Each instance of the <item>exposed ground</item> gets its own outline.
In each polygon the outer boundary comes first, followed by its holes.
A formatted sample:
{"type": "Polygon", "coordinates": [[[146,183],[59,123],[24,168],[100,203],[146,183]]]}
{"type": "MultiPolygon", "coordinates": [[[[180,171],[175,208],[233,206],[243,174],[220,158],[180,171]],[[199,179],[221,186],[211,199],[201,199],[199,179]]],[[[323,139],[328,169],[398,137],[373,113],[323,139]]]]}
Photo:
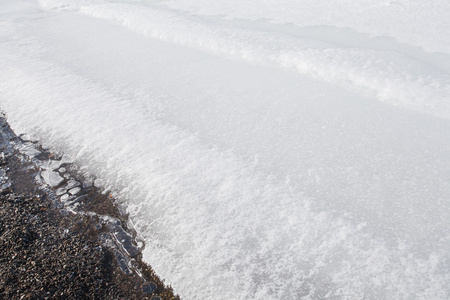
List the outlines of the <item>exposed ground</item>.
{"type": "MultiPolygon", "coordinates": [[[[106,232],[105,226],[99,229],[99,219],[91,215],[71,213],[63,210],[45,188],[36,183],[34,179],[39,170],[29,161],[25,160],[21,154],[10,146],[8,139],[18,139],[12,136],[7,124],[2,122],[2,135],[0,135],[0,244],[0,299],[158,299],[180,299],[154,273],[150,267],[142,262],[140,254],[135,255],[130,261],[134,264],[125,273],[119,265],[117,255],[122,255],[116,250],[106,246],[98,238],[106,232]]],[[[110,199],[92,187],[81,192],[87,196],[80,205],[91,206],[98,205],[97,210],[103,213],[107,213],[119,218],[119,212],[110,199]]]]}

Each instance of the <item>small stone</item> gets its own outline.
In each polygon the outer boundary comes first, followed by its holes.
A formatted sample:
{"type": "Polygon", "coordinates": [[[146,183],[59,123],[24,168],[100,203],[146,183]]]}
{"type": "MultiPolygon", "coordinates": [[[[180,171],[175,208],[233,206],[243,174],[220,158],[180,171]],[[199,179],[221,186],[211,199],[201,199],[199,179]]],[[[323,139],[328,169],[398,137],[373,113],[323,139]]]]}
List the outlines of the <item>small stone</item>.
{"type": "Polygon", "coordinates": [[[142,287],[143,292],[147,294],[150,294],[155,292],[157,288],[157,285],[155,283],[151,282],[144,284],[142,287]]]}

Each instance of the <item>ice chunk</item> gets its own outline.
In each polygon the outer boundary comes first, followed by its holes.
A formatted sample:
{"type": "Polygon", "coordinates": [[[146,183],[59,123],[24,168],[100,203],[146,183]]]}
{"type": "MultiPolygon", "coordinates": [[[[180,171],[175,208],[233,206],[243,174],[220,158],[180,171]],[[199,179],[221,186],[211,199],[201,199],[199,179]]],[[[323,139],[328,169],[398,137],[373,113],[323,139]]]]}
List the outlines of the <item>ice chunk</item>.
{"type": "Polygon", "coordinates": [[[116,250],[113,251],[120,268],[124,274],[125,273],[127,275],[131,275],[132,273],[132,272],[128,266],[127,259],[123,254],[116,250]]]}
{"type": "Polygon", "coordinates": [[[139,250],[134,244],[132,236],[124,230],[122,226],[118,225],[110,226],[111,230],[112,228],[113,235],[118,243],[129,256],[132,257],[136,256],[140,252],[139,250]]]}
{"type": "Polygon", "coordinates": [[[7,183],[2,183],[0,186],[0,191],[6,190],[7,189],[11,187],[11,182],[5,182],[7,183]]]}
{"type": "Polygon", "coordinates": [[[57,196],[60,196],[66,193],[67,191],[68,190],[64,187],[61,187],[57,189],[55,193],[56,193],[57,196]]]}
{"type": "Polygon", "coordinates": [[[25,142],[30,141],[31,139],[30,135],[28,134],[23,134],[19,135],[20,139],[25,142]]]}
{"type": "Polygon", "coordinates": [[[43,170],[41,173],[41,175],[45,182],[52,187],[56,187],[57,186],[64,181],[64,178],[60,176],[57,172],[49,170],[43,170]]]}
{"type": "Polygon", "coordinates": [[[69,190],[75,187],[76,187],[80,186],[80,182],[77,181],[73,179],[70,179],[67,184],[67,189],[69,190]]]}
{"type": "Polygon", "coordinates": [[[70,201],[69,201],[64,205],[69,206],[70,206],[80,202],[88,198],[87,195],[83,195],[78,197],[77,197],[74,199],[70,201]]]}
{"type": "Polygon", "coordinates": [[[79,187],[75,187],[73,188],[68,191],[71,195],[75,195],[81,191],[81,188],[79,187]]]}

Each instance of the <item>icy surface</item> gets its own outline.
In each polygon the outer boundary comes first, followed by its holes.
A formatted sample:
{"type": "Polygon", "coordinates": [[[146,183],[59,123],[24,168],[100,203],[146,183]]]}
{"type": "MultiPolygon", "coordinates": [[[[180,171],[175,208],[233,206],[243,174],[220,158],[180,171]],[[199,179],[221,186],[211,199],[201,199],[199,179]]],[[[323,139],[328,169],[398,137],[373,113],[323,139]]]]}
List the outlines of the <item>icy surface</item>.
{"type": "MultiPolygon", "coordinates": [[[[447,2],[435,0],[413,5],[408,1],[337,1],[199,1],[149,1],[5,0],[0,6],[0,106],[17,134],[26,133],[29,140],[38,139],[58,153],[65,153],[61,162],[49,160],[42,175],[55,187],[62,178],[57,172],[63,161],[73,161],[96,178],[94,183],[119,196],[140,236],[145,242],[144,259],[186,299],[444,299],[450,298],[450,52],[447,2]]],[[[80,183],[72,181],[57,191],[71,204],[81,200],[63,193],[75,193],[80,183]]],[[[129,241],[129,237],[117,231],[112,239],[129,241]]]]}

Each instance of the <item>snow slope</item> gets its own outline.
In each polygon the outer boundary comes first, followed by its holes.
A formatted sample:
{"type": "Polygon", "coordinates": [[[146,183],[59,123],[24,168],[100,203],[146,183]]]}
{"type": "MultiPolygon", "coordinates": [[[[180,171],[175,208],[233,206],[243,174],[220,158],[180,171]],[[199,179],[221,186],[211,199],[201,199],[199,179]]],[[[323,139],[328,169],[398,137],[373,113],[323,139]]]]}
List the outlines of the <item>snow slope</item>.
{"type": "Polygon", "coordinates": [[[355,1],[274,1],[147,1],[5,0],[0,5],[0,104],[15,131],[28,133],[82,166],[84,171],[97,176],[96,184],[112,190],[122,201],[139,235],[145,240],[144,259],[186,299],[449,299],[450,295],[450,101],[450,45],[444,37],[449,29],[446,2],[435,0],[420,5],[406,2],[368,1],[363,5],[355,1]]]}

